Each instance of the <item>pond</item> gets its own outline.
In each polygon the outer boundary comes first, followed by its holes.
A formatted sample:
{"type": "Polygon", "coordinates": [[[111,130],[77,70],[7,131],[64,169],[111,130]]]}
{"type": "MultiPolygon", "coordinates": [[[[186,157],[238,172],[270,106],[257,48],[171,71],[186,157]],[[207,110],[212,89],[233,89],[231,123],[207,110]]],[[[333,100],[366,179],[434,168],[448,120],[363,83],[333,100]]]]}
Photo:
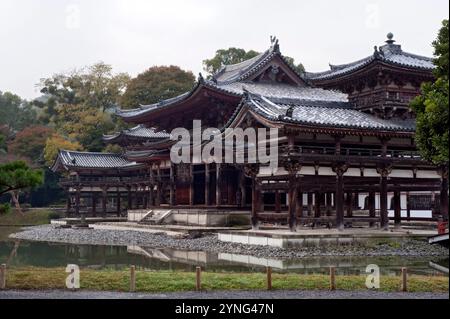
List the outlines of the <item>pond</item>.
{"type": "Polygon", "coordinates": [[[326,273],[331,265],[337,267],[339,273],[352,274],[359,274],[364,273],[367,266],[374,263],[379,266],[382,274],[391,275],[400,273],[402,267],[408,267],[410,273],[421,274],[443,274],[430,266],[430,262],[438,264],[448,268],[449,262],[448,258],[440,260],[432,257],[401,257],[397,256],[383,257],[312,257],[297,259],[280,259],[260,258],[244,255],[224,253],[212,253],[200,251],[187,251],[172,249],[155,249],[151,247],[131,246],[108,246],[57,244],[42,242],[14,241],[7,238],[9,234],[19,231],[19,228],[10,228],[0,227],[0,264],[6,263],[10,267],[42,267],[46,268],[59,267],[64,267],[68,264],[76,264],[83,268],[106,269],[114,269],[118,270],[127,268],[131,265],[136,265],[138,269],[193,271],[197,265],[208,271],[223,271],[246,272],[264,271],[267,266],[271,266],[276,272],[317,273],[326,273]]]}

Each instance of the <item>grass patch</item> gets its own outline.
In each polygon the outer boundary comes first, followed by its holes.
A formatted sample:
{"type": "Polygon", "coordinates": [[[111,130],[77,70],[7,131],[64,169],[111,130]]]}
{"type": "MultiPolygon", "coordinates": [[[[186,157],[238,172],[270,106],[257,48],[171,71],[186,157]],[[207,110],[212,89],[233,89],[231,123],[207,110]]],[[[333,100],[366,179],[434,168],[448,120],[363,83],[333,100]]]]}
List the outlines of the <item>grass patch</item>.
{"type": "MultiPolygon", "coordinates": [[[[7,270],[7,289],[29,290],[56,289],[65,289],[65,282],[67,275],[64,268],[45,269],[39,268],[23,268],[7,270]]],[[[141,292],[156,293],[190,291],[195,290],[195,273],[187,272],[145,271],[136,271],[136,291],[141,292]]],[[[207,290],[266,290],[266,276],[262,273],[210,273],[204,272],[202,276],[202,289],[207,290]]],[[[128,291],[130,284],[128,271],[104,270],[95,270],[87,269],[81,270],[80,281],[81,289],[97,291],[128,291]]],[[[273,274],[273,288],[277,290],[329,290],[329,277],[325,275],[273,274]]],[[[442,276],[433,276],[411,275],[408,279],[409,292],[449,292],[449,278],[442,276]]],[[[349,275],[338,275],[336,279],[337,289],[350,291],[365,290],[365,276],[349,275]]],[[[391,292],[400,291],[401,281],[400,276],[381,276],[381,291],[391,292]]]]}
{"type": "Polygon", "coordinates": [[[30,226],[48,224],[51,218],[50,217],[55,213],[50,210],[46,209],[40,209],[36,210],[25,211],[23,215],[18,213],[13,210],[8,214],[0,215],[0,225],[5,226],[30,225],[30,226]]]}

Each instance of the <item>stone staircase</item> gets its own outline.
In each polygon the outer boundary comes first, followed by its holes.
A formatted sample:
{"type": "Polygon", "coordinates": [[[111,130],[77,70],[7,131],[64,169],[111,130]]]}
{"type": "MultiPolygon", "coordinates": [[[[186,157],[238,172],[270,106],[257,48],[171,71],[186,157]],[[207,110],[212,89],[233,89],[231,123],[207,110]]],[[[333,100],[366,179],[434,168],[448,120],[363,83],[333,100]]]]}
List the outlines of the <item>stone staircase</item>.
{"type": "Polygon", "coordinates": [[[158,225],[163,224],[165,220],[169,218],[173,213],[173,210],[161,210],[157,209],[159,210],[151,210],[143,217],[139,223],[139,224],[150,225],[158,225]]]}

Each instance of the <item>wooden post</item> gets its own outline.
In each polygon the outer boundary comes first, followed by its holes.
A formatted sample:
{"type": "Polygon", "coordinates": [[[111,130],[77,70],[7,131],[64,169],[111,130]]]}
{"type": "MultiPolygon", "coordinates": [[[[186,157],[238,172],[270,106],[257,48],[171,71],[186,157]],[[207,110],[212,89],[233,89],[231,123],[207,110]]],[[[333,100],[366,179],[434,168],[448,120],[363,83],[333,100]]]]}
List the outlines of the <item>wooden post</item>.
{"type": "Polygon", "coordinates": [[[311,217],[312,216],[313,206],[313,194],[309,192],[307,195],[307,207],[308,217],[311,217]]]}
{"type": "Polygon", "coordinates": [[[332,212],[332,193],[328,192],[327,194],[326,192],[326,205],[327,209],[326,212],[327,216],[331,216],[332,212]]]}
{"type": "Polygon", "coordinates": [[[353,218],[353,207],[354,197],[353,192],[347,192],[346,198],[347,212],[347,217],[351,218],[352,216],[353,218]]]}
{"type": "Polygon", "coordinates": [[[402,268],[401,270],[402,284],[401,288],[403,292],[407,292],[408,291],[407,280],[407,268],[402,268]]]}
{"type": "Polygon", "coordinates": [[[336,282],[335,267],[330,267],[330,289],[331,291],[335,291],[336,289],[336,282]]]}
{"type": "Polygon", "coordinates": [[[315,208],[314,213],[315,211],[314,217],[316,218],[320,218],[321,216],[321,205],[322,193],[318,192],[316,192],[315,195],[315,208]]]}
{"type": "Polygon", "coordinates": [[[335,197],[336,203],[336,225],[339,230],[343,230],[344,228],[344,191],[343,193],[344,184],[343,177],[344,173],[341,169],[337,168],[336,171],[336,199],[335,197]]]}
{"type": "Polygon", "coordinates": [[[132,205],[132,201],[131,186],[128,186],[127,188],[127,192],[128,206],[128,210],[132,210],[133,209],[132,205]]]}
{"type": "Polygon", "coordinates": [[[380,184],[380,219],[381,227],[384,231],[389,229],[388,206],[388,202],[387,185],[387,176],[384,174],[382,174],[380,184]]]}
{"type": "Polygon", "coordinates": [[[82,189],[78,188],[77,187],[76,192],[75,208],[75,212],[77,216],[80,214],[80,204],[81,190],[82,189]]]}
{"type": "Polygon", "coordinates": [[[394,192],[394,220],[395,228],[400,228],[401,226],[401,194],[399,191],[395,191],[397,192],[394,192]]]}
{"type": "MultiPolygon", "coordinates": [[[[368,202],[369,216],[370,218],[374,218],[376,217],[375,202],[375,192],[371,192],[369,193],[368,202]]],[[[372,221],[370,223],[370,227],[375,227],[376,223],[372,221]]]]}
{"type": "Polygon", "coordinates": [[[409,197],[411,197],[409,192],[407,192],[406,197],[407,213],[407,220],[410,221],[411,217],[411,200],[410,202],[411,198],[409,197]]]}
{"type": "Polygon", "coordinates": [[[272,269],[271,267],[267,267],[266,271],[267,275],[267,290],[272,290],[272,269]]]}
{"type": "Polygon", "coordinates": [[[281,203],[280,194],[279,190],[276,190],[275,193],[275,213],[279,214],[280,212],[281,214],[281,203]]]}
{"type": "Polygon", "coordinates": [[[252,176],[252,203],[251,220],[253,229],[257,229],[258,227],[258,222],[259,198],[258,187],[256,179],[256,176],[252,176]]]}
{"type": "Polygon", "coordinates": [[[117,189],[117,216],[120,217],[121,215],[121,193],[119,187],[117,189]]]}
{"type": "Polygon", "coordinates": [[[202,287],[201,289],[201,267],[196,267],[196,291],[201,291],[202,287]]]}
{"type": "Polygon", "coordinates": [[[205,206],[209,206],[210,204],[210,166],[209,164],[205,164],[205,202],[205,206]]]}
{"type": "Polygon", "coordinates": [[[217,163],[216,164],[216,206],[220,206],[222,201],[221,188],[221,164],[217,163]]]}
{"type": "Polygon", "coordinates": [[[298,188],[296,199],[296,214],[297,218],[302,218],[303,216],[303,192],[299,189],[298,188]]]}
{"type": "Polygon", "coordinates": [[[105,219],[107,212],[107,188],[103,188],[102,191],[102,214],[105,219]]]}
{"type": "Polygon", "coordinates": [[[1,266],[0,264],[0,290],[2,290],[6,289],[6,264],[2,264],[1,266]]]}
{"type": "Polygon", "coordinates": [[[174,164],[171,164],[170,167],[170,204],[172,207],[176,205],[175,186],[175,168],[174,164]]]}
{"type": "Polygon", "coordinates": [[[130,268],[130,292],[135,292],[136,290],[136,271],[135,273],[136,268],[133,264],[130,268]]]}

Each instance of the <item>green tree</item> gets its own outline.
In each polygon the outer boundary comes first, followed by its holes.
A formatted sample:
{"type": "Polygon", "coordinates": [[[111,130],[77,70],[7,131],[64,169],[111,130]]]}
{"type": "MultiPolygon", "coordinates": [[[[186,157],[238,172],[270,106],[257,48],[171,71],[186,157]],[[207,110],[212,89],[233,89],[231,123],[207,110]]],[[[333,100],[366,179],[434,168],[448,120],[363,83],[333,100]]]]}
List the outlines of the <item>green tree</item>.
{"type": "Polygon", "coordinates": [[[416,139],[416,143],[423,158],[437,165],[448,165],[449,157],[449,150],[448,146],[449,140],[449,81],[448,77],[449,67],[449,31],[448,20],[445,20],[437,38],[433,43],[435,50],[435,58],[434,62],[436,66],[435,73],[436,80],[432,83],[424,83],[421,89],[422,93],[412,101],[411,105],[416,115],[417,120],[416,139]]]}
{"type": "Polygon", "coordinates": [[[5,154],[6,154],[7,151],[6,138],[0,131],[0,155],[5,154]]]}
{"type": "MultiPolygon", "coordinates": [[[[223,66],[235,64],[248,60],[255,57],[261,53],[253,50],[246,51],[240,48],[230,48],[228,49],[221,49],[217,50],[215,55],[213,58],[204,60],[203,62],[204,70],[211,76],[218,72],[223,66]]],[[[294,58],[286,56],[284,57],[290,65],[298,72],[301,74],[305,72],[304,66],[300,63],[301,64],[296,64],[294,58]]]]}
{"type": "Polygon", "coordinates": [[[9,92],[2,93],[0,90],[0,126],[5,125],[9,127],[12,131],[18,131],[23,129],[30,125],[37,124],[37,115],[36,111],[31,104],[26,101],[22,99],[18,96],[9,92]]]}
{"type": "Polygon", "coordinates": [[[42,97],[33,102],[41,109],[40,119],[44,122],[55,128],[57,133],[61,136],[65,136],[70,140],[78,143],[88,151],[101,151],[104,146],[102,138],[104,134],[110,133],[118,124],[111,116],[111,109],[116,106],[129,81],[129,76],[124,73],[114,74],[111,66],[103,63],[98,63],[92,66],[64,74],[57,74],[40,82],[42,97]]]}
{"type": "Polygon", "coordinates": [[[0,196],[9,192],[19,213],[22,213],[19,203],[19,195],[22,190],[29,188],[37,187],[43,183],[43,174],[42,170],[32,169],[23,161],[16,161],[0,165],[0,196]]]}
{"type": "Polygon", "coordinates": [[[182,69],[176,66],[155,66],[150,68],[146,71],[140,74],[135,78],[131,80],[125,92],[120,101],[121,108],[136,108],[140,105],[151,104],[156,103],[162,100],[171,98],[179,95],[191,90],[195,82],[195,78],[192,72],[182,70],[182,69]]]}
{"type": "Polygon", "coordinates": [[[221,49],[217,50],[215,55],[213,58],[204,60],[203,62],[204,70],[210,75],[217,73],[223,66],[228,65],[236,64],[250,59],[257,56],[260,53],[253,50],[246,51],[246,50],[239,48],[232,47],[228,49],[221,49]]]}

